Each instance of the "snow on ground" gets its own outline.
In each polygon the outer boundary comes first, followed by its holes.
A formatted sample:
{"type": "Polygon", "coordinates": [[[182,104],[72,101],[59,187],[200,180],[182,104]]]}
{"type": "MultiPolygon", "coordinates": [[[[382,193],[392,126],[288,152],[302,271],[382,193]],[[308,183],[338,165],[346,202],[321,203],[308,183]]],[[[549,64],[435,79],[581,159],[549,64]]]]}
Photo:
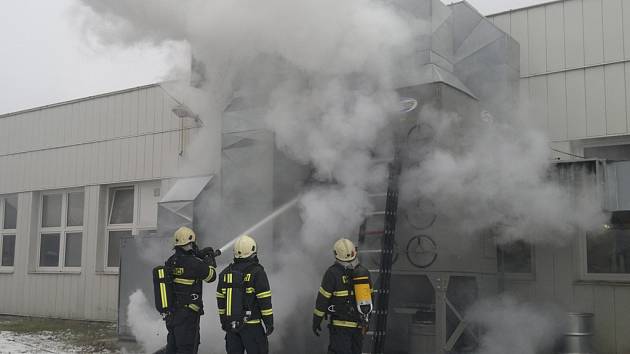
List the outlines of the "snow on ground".
{"type": "MultiPolygon", "coordinates": [[[[31,333],[25,334],[6,331],[0,331],[0,353],[40,354],[43,353],[80,353],[93,352],[83,347],[72,345],[66,342],[60,337],[58,333],[54,334],[51,332],[31,333]]],[[[103,353],[112,353],[107,351],[102,352],[103,353]]]]}

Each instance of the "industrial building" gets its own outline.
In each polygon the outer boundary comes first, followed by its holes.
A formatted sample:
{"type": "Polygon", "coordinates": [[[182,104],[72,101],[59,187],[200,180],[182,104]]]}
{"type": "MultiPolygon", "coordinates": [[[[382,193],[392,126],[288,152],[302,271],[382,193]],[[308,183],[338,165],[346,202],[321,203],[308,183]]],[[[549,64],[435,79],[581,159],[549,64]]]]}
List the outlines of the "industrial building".
{"type": "MultiPolygon", "coordinates": [[[[440,219],[414,220],[406,206],[400,206],[398,221],[383,217],[399,204],[391,204],[397,171],[390,170],[390,184],[376,194],[374,204],[384,212],[365,221],[356,239],[363,250],[383,250],[382,243],[366,236],[372,229],[392,227],[398,245],[407,246],[407,251],[395,250],[393,244],[378,257],[367,252],[362,261],[392,286],[391,299],[377,301],[381,309],[364,351],[405,353],[414,346],[439,353],[465,352],[473,348],[474,337],[462,316],[474,300],[506,291],[528,301],[557,303],[568,312],[587,312],[595,314],[595,344],[598,353],[630,353],[630,339],[622,335],[630,326],[630,261],[624,210],[630,210],[630,196],[625,185],[630,168],[622,161],[630,159],[630,0],[564,0],[484,17],[465,2],[446,6],[437,0],[399,2],[401,7],[432,24],[431,40],[423,42],[418,51],[418,76],[398,78],[401,95],[463,115],[479,115],[484,109],[498,116],[509,114],[504,101],[527,103],[533,121],[550,135],[555,158],[591,166],[604,191],[603,206],[615,214],[614,234],[595,240],[582,233],[571,246],[542,246],[518,244],[496,248],[494,244],[479,243],[466,254],[449,254],[451,238],[440,238],[440,219]],[[412,249],[419,244],[436,252],[414,256],[412,249]],[[432,327],[431,335],[417,333],[432,327]]],[[[222,221],[221,229],[200,231],[202,241],[239,233],[241,223],[252,224],[292,197],[310,172],[275,149],[273,134],[251,116],[256,112],[234,104],[211,137],[222,147],[207,155],[208,165],[187,164],[188,150],[204,124],[168,90],[168,84],[156,84],[0,115],[0,313],[104,321],[119,321],[121,336],[130,334],[124,319],[129,294],[138,287],[151,288],[148,282],[138,285],[136,279],[154,264],[137,252],[149,243],[162,241],[175,224],[199,225],[200,199],[221,197],[224,209],[209,218],[222,221]],[[244,188],[243,171],[254,171],[261,178],[244,188]],[[294,180],[285,179],[280,172],[291,168],[294,180]]],[[[401,128],[412,132],[414,120],[406,120],[401,128]]],[[[403,155],[399,168],[404,170],[411,161],[403,155]]],[[[282,238],[279,230],[264,230],[268,233],[282,238]]]]}

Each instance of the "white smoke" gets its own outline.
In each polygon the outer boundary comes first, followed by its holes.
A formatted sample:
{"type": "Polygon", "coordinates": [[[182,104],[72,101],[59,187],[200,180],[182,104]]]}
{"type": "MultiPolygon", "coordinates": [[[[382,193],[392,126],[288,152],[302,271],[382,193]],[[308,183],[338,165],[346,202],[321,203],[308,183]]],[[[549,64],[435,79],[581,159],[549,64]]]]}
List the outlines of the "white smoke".
{"type": "Polygon", "coordinates": [[[479,302],[468,311],[467,316],[469,322],[474,325],[478,325],[482,332],[478,354],[533,354],[552,351],[556,341],[562,332],[564,322],[563,313],[551,307],[545,308],[525,303],[521,303],[510,297],[506,296],[496,299],[490,299],[479,302]]]}
{"type": "Polygon", "coordinates": [[[136,290],[130,297],[129,305],[127,311],[128,324],[133,334],[146,352],[153,353],[166,345],[166,337],[167,333],[164,322],[154,308],[148,301],[145,295],[141,290],[136,290]]]}
{"type": "Polygon", "coordinates": [[[595,184],[586,184],[577,189],[570,188],[550,179],[550,151],[547,138],[543,133],[523,125],[511,116],[504,120],[480,117],[462,117],[457,114],[438,111],[426,105],[419,115],[420,129],[431,136],[419,134],[411,138],[420,144],[410,146],[411,150],[419,159],[417,166],[409,169],[402,178],[402,199],[412,199],[420,196],[432,201],[437,209],[446,217],[454,221],[451,225],[454,231],[462,235],[474,235],[480,232],[491,230],[500,237],[500,241],[524,240],[534,243],[540,242],[562,244],[579,234],[576,230],[590,230],[605,221],[595,184]]]}

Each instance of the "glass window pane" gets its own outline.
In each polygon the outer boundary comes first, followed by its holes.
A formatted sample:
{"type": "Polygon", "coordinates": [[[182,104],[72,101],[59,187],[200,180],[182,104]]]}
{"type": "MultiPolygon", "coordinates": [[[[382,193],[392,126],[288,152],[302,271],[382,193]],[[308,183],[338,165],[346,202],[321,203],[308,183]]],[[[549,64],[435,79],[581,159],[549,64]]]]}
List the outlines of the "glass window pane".
{"type": "Polygon", "coordinates": [[[17,217],[17,208],[18,202],[17,197],[13,197],[9,198],[5,198],[4,220],[4,224],[3,222],[4,229],[16,229],[17,217]]]}
{"type": "Polygon", "coordinates": [[[57,267],[59,264],[60,235],[60,234],[57,233],[53,234],[41,234],[40,257],[40,266],[45,267],[57,267]]]}
{"type": "Polygon", "coordinates": [[[134,189],[112,189],[110,192],[110,206],[109,224],[128,224],[133,223],[134,195],[134,189]]]}
{"type": "Polygon", "coordinates": [[[109,267],[119,267],[120,255],[119,257],[120,247],[120,241],[121,237],[131,236],[131,230],[124,230],[120,231],[110,231],[109,234],[108,246],[107,265],[109,267]]]}
{"type": "Polygon", "coordinates": [[[81,267],[82,242],[82,233],[66,233],[65,258],[65,267],[81,267]]]}
{"type": "Polygon", "coordinates": [[[511,273],[532,273],[532,261],[531,246],[522,241],[515,242],[498,246],[498,257],[497,255],[498,268],[500,272],[511,273]]]}
{"type": "Polygon", "coordinates": [[[588,235],[587,240],[587,264],[589,273],[630,273],[630,230],[626,229],[610,229],[600,234],[588,235]]]}
{"type": "Polygon", "coordinates": [[[2,253],[1,266],[14,266],[15,239],[15,235],[4,235],[2,238],[2,253]]]}
{"type": "Polygon", "coordinates": [[[62,194],[52,194],[43,196],[42,215],[42,227],[59,227],[61,224],[61,214],[62,194]]]}
{"type": "Polygon", "coordinates": [[[68,194],[68,199],[67,222],[67,226],[83,226],[84,204],[84,192],[74,192],[68,194]]]}

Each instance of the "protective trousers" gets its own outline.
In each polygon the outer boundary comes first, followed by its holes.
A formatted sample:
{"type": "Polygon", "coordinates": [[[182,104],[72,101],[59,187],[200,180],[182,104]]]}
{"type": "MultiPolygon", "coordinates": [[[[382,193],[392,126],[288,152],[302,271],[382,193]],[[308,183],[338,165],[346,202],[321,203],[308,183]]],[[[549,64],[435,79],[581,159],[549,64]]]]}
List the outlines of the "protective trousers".
{"type": "Polygon", "coordinates": [[[176,309],[174,313],[167,318],[166,325],[168,332],[166,354],[196,354],[200,343],[199,327],[200,315],[192,310],[187,308],[176,309]]]}
{"type": "Polygon", "coordinates": [[[226,332],[226,350],[228,354],[241,354],[245,353],[250,354],[268,354],[269,350],[267,337],[261,324],[246,324],[237,332],[226,332]]]}
{"type": "Polygon", "coordinates": [[[329,327],[330,331],[330,341],[328,349],[328,354],[362,354],[362,347],[363,335],[361,329],[355,328],[348,328],[338,327],[330,325],[329,327]]]}

